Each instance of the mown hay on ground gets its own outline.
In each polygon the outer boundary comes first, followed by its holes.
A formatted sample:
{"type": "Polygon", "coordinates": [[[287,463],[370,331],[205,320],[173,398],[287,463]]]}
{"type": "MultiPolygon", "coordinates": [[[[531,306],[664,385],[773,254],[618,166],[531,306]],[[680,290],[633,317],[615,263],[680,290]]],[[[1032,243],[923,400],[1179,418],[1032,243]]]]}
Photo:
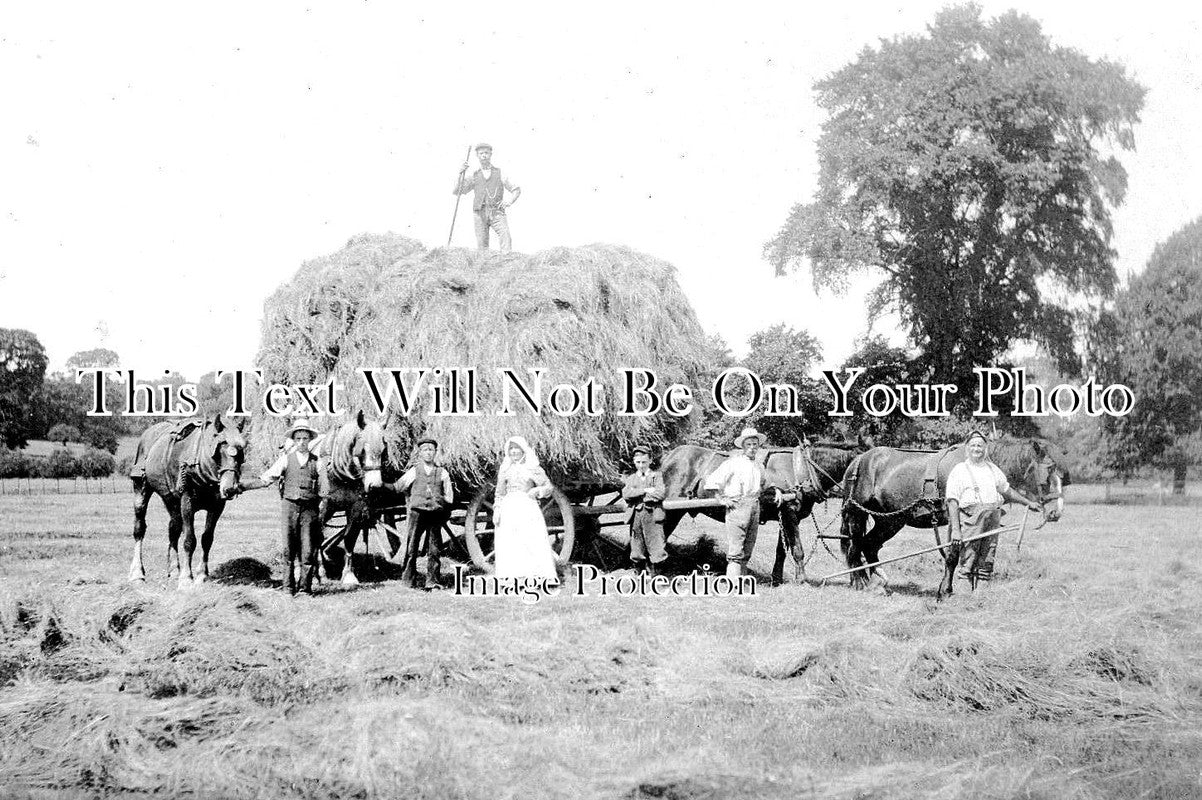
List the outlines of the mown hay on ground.
{"type": "MultiPolygon", "coordinates": [[[[390,415],[389,436],[405,460],[418,436],[433,435],[441,442],[443,461],[467,482],[481,486],[494,477],[503,444],[510,435],[524,435],[540,454],[553,479],[614,478],[637,442],[662,447],[679,440],[687,421],[662,413],[646,416],[618,416],[622,368],[653,369],[661,388],[678,381],[696,390],[710,353],[703,334],[670,264],[625,247],[600,244],[574,248],[560,247],[530,255],[486,253],[456,248],[426,249],[401,235],[364,235],[352,238],[343,250],[308,262],[267,300],[258,363],[268,380],[291,384],[324,383],[331,376],[346,387],[344,406],[352,411],[375,408],[360,369],[375,369],[382,386],[389,380],[387,369],[476,369],[478,412],[475,416],[434,416],[429,391],[420,392],[410,416],[390,415]],[[580,388],[590,377],[601,387],[602,414],[556,415],[545,405],[552,387],[566,382],[580,388]],[[513,369],[528,387],[533,384],[532,368],[543,368],[541,414],[529,412],[514,389],[513,416],[500,416],[503,369],[513,369]]],[[[261,413],[254,428],[258,451],[265,459],[281,441],[286,422],[261,413]]],[[[429,377],[425,386],[444,380],[429,377]]]]}

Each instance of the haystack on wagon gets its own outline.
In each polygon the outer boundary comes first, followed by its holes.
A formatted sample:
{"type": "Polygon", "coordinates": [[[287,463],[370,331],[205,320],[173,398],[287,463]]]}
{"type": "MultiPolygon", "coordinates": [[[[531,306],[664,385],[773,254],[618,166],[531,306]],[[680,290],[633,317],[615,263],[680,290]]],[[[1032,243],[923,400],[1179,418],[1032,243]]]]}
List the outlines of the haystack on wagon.
{"type": "MultiPolygon", "coordinates": [[[[637,443],[665,449],[685,437],[690,419],[666,415],[620,416],[618,391],[627,367],[654,371],[660,388],[676,382],[697,388],[711,360],[711,350],[670,264],[622,246],[559,247],[530,255],[443,248],[428,250],[414,240],[392,234],[356,236],[341,251],[305,263],[291,281],[280,287],[267,301],[257,364],[268,381],[292,384],[321,384],[332,378],[344,386],[343,408],[375,410],[362,369],[373,369],[383,386],[391,369],[419,368],[475,372],[476,414],[449,414],[429,390],[417,393],[407,416],[393,404],[387,411],[386,429],[390,452],[402,462],[413,455],[417,440],[428,435],[440,442],[440,461],[452,474],[457,500],[447,531],[460,553],[485,569],[490,557],[493,486],[508,437],[520,434],[535,448],[556,491],[544,503],[545,516],[562,561],[571,557],[577,518],[616,510],[595,500],[620,488],[620,475],[637,443]],[[503,370],[511,370],[530,387],[538,367],[544,392],[561,383],[581,388],[590,378],[601,388],[601,414],[555,414],[544,404],[539,413],[531,412],[510,385],[513,414],[502,415],[503,370]]],[[[287,421],[259,413],[253,437],[264,461],[282,439],[287,421]]]]}

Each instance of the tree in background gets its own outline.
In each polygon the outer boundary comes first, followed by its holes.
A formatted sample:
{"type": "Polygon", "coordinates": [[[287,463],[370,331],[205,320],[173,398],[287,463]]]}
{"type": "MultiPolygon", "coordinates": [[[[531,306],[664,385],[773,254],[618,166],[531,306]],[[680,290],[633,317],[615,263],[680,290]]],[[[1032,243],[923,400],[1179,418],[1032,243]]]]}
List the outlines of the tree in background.
{"type": "MultiPolygon", "coordinates": [[[[48,432],[57,425],[69,425],[79,430],[78,440],[96,448],[115,454],[120,438],[129,434],[126,418],[113,414],[106,417],[90,417],[87,413],[92,407],[92,385],[90,381],[77,382],[75,370],[95,366],[115,366],[120,362],[116,352],[102,348],[92,350],[77,352],[67,360],[67,370],[47,375],[33,402],[31,435],[59,441],[48,432]]],[[[122,383],[112,381],[107,384],[107,406],[114,411],[122,407],[124,388],[122,383]]]]}
{"type": "Polygon", "coordinates": [[[34,435],[32,429],[34,400],[41,387],[47,365],[47,358],[44,348],[34,334],[26,330],[0,328],[0,441],[9,448],[23,447],[30,436],[34,435]]]}
{"type": "Polygon", "coordinates": [[[1108,461],[1121,474],[1129,474],[1142,465],[1166,465],[1174,470],[1174,493],[1184,492],[1188,464],[1202,456],[1202,254],[1202,218],[1196,219],[1156,247],[1144,272],[1133,277],[1128,288],[1118,294],[1112,310],[1105,313],[1094,330],[1091,353],[1100,381],[1126,384],[1135,394],[1135,406],[1128,416],[1105,419],[1108,461]]]}
{"type": "MultiPolygon", "coordinates": [[[[801,412],[799,416],[767,416],[767,398],[762,398],[756,410],[744,418],[726,415],[714,407],[709,397],[711,384],[704,386],[703,421],[697,443],[717,449],[731,449],[733,440],[744,426],[753,426],[766,435],[770,444],[776,446],[793,446],[802,438],[824,435],[832,429],[826,413],[830,407],[830,395],[820,382],[809,376],[822,358],[820,344],[809,333],[778,324],[753,334],[748,341],[748,356],[736,361],[720,340],[712,379],[729,367],[738,366],[755,373],[764,384],[783,384],[797,389],[797,410],[801,412]]],[[[751,390],[746,380],[732,379],[724,396],[731,410],[746,408],[751,402],[751,390]]]]}
{"type": "Polygon", "coordinates": [[[68,377],[74,379],[76,375],[76,370],[94,367],[109,367],[116,368],[121,364],[117,353],[106,348],[94,348],[89,350],[74,353],[66,362],[66,370],[68,377]]]}
{"type": "Polygon", "coordinates": [[[62,443],[64,446],[69,442],[79,442],[83,439],[80,430],[73,425],[59,423],[50,428],[45,437],[50,441],[62,443]]]}
{"type": "Polygon", "coordinates": [[[1119,65],[1053,45],[1033,19],[1012,11],[988,22],[973,5],[941,11],[924,36],[904,36],[863,51],[858,59],[817,84],[818,102],[831,113],[819,141],[820,179],[815,201],[795,206],[781,231],[764,249],[779,273],[809,263],[816,287],[841,291],[858,272],[884,275],[870,297],[869,317],[895,312],[918,350],[923,380],[956,383],[962,405],[974,395],[973,365],[992,365],[1018,339],[1039,342],[1055,359],[1062,372],[1076,375],[1080,366],[1074,347],[1074,326],[1086,318],[1068,307],[1069,298],[1111,296],[1115,285],[1110,212],[1125,196],[1126,172],[1111,152],[1134,147],[1133,131],[1146,92],[1119,65]]]}
{"type": "MultiPolygon", "coordinates": [[[[911,374],[922,371],[916,367],[912,355],[904,348],[890,346],[884,336],[873,335],[861,338],[857,343],[857,348],[840,366],[839,378],[846,379],[846,369],[861,368],[865,370],[853,386],[853,392],[878,383],[894,387],[914,383],[911,374]]],[[[908,419],[897,412],[887,417],[874,417],[866,412],[862,403],[854,402],[848,406],[853,415],[841,419],[849,437],[862,437],[878,445],[908,445],[913,443],[908,419]]]]}

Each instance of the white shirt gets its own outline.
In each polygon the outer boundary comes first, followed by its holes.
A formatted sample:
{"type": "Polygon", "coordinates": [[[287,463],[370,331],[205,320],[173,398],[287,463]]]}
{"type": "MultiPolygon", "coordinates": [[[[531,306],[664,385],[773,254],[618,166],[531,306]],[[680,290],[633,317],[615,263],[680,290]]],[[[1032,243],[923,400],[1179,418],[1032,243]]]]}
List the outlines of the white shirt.
{"type": "MultiPolygon", "coordinates": [[[[398,490],[405,491],[413,484],[417,476],[417,470],[420,466],[426,475],[431,475],[440,466],[436,464],[427,465],[422,462],[407,470],[396,484],[398,490]]],[[[449,504],[453,502],[453,491],[451,478],[447,470],[443,469],[441,479],[444,501],[449,504]]]]}
{"type": "Polygon", "coordinates": [[[955,499],[961,507],[978,504],[1001,504],[1003,494],[1010,488],[1006,477],[996,465],[987,461],[974,465],[967,461],[955,464],[948,476],[945,494],[946,499],[955,499]]]}
{"type": "Polygon", "coordinates": [[[724,497],[735,499],[758,497],[762,486],[762,470],[741,452],[730,457],[709,475],[705,481],[704,488],[708,490],[720,490],[724,497]]]}
{"type": "Polygon", "coordinates": [[[302,452],[298,450],[294,450],[280,455],[277,459],[266,471],[261,474],[260,479],[266,483],[271,483],[281,478],[287,466],[289,458],[295,456],[299,466],[304,466],[310,458],[314,457],[310,451],[302,452]]]}

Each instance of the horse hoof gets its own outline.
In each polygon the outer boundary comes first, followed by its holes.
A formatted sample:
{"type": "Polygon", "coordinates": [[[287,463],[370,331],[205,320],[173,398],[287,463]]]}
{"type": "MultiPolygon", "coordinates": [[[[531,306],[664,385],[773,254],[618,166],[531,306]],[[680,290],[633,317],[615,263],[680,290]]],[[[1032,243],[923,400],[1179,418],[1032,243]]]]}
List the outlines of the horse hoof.
{"type": "Polygon", "coordinates": [[[360,582],[354,574],[348,571],[342,578],[341,583],[345,586],[356,586],[360,584],[360,582]]]}
{"type": "Polygon", "coordinates": [[[128,579],[129,583],[139,584],[143,584],[147,581],[145,575],[138,576],[134,575],[130,575],[128,579]]]}
{"type": "Polygon", "coordinates": [[[195,579],[195,583],[199,585],[207,582],[208,576],[204,574],[200,574],[195,579]]]}
{"type": "Polygon", "coordinates": [[[180,591],[186,591],[191,589],[194,585],[192,579],[182,576],[181,576],[178,582],[177,589],[180,591]]]}

